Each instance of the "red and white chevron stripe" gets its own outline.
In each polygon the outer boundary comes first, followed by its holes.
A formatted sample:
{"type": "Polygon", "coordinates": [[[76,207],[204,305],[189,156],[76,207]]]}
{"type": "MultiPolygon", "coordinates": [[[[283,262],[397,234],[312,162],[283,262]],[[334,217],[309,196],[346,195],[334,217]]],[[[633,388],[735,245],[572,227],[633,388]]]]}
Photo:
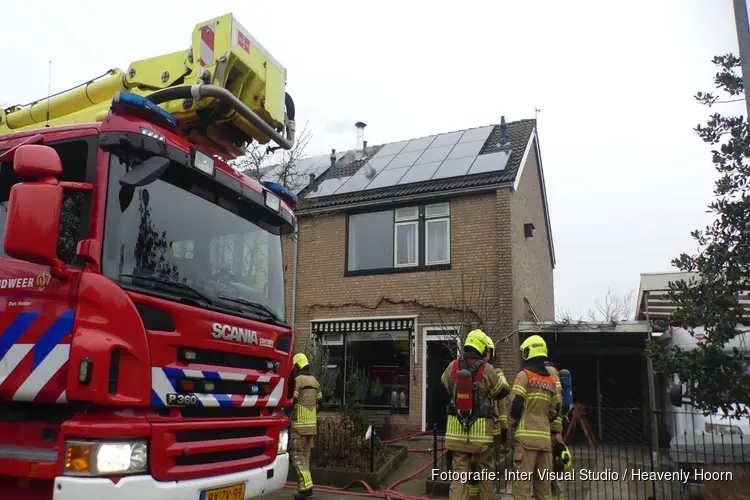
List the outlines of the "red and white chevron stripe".
{"type": "Polygon", "coordinates": [[[215,23],[212,23],[201,28],[201,38],[200,61],[201,66],[204,67],[214,64],[214,53],[215,31],[215,23]]]}

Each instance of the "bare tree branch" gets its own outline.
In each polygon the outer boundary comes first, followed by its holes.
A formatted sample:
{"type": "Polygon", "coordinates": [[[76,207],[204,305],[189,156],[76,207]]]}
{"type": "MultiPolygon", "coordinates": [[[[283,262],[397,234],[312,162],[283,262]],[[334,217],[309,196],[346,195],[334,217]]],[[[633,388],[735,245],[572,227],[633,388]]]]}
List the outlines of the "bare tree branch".
{"type": "MultiPolygon", "coordinates": [[[[454,332],[457,327],[459,336],[463,336],[473,329],[481,329],[498,343],[503,332],[501,322],[502,314],[496,286],[488,280],[487,273],[482,270],[478,270],[472,275],[467,277],[462,270],[457,284],[451,281],[441,281],[440,285],[435,287],[429,286],[431,296],[440,325],[448,333],[454,332]]],[[[454,337],[444,342],[455,352],[457,343],[454,337]]]]}
{"type": "Polygon", "coordinates": [[[594,309],[589,309],[587,316],[589,320],[593,322],[600,321],[614,322],[625,321],[632,319],[634,311],[635,292],[632,290],[624,294],[618,295],[610,289],[603,300],[595,299],[594,309]]]}
{"type": "Polygon", "coordinates": [[[248,175],[259,181],[270,180],[279,184],[292,191],[297,192],[308,183],[310,168],[304,170],[299,163],[306,158],[305,150],[313,135],[308,129],[307,122],[296,139],[291,150],[283,150],[279,153],[271,154],[268,146],[253,143],[248,147],[245,155],[234,160],[231,164],[235,169],[248,175]]]}
{"type": "Polygon", "coordinates": [[[570,309],[564,309],[558,306],[557,315],[557,321],[565,324],[569,324],[579,322],[580,322],[584,319],[579,315],[579,319],[575,319],[570,309]]]}

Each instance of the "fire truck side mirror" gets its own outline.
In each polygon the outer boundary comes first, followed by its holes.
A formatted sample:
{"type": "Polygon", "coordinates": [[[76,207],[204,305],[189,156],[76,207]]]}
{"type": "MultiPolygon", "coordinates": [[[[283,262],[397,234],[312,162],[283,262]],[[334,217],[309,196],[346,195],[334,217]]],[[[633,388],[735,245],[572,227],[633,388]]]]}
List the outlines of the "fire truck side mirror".
{"type": "Polygon", "coordinates": [[[58,275],[54,270],[61,270],[66,267],[57,256],[58,239],[63,197],[63,188],[58,182],[57,177],[63,173],[60,159],[56,151],[48,146],[36,145],[24,145],[15,152],[13,168],[16,174],[23,178],[31,178],[36,180],[16,183],[11,189],[8,205],[4,243],[5,252],[11,257],[51,267],[51,273],[58,275]]]}

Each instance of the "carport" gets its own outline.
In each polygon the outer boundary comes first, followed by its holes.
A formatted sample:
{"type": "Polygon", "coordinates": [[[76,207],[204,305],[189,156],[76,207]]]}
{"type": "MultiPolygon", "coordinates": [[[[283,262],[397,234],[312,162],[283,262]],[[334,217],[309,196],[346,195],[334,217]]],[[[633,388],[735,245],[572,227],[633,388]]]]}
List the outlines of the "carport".
{"type": "MultiPolygon", "coordinates": [[[[551,322],[522,322],[519,328],[520,343],[531,335],[539,335],[547,341],[549,358],[558,369],[570,370],[573,388],[573,402],[581,409],[597,443],[620,444],[648,443],[650,439],[649,386],[648,362],[645,353],[645,343],[649,335],[649,324],[645,321],[613,322],[577,322],[573,323],[551,322]]],[[[586,443],[582,427],[576,426],[573,443],[586,443]]]]}

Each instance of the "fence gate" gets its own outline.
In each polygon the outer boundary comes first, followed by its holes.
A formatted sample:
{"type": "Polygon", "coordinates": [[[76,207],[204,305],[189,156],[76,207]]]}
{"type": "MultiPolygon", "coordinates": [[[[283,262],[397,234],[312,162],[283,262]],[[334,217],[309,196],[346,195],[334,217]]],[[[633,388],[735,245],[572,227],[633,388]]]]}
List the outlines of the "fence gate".
{"type": "MultiPolygon", "coordinates": [[[[750,474],[746,468],[750,461],[749,420],[724,421],[718,424],[705,424],[706,420],[684,411],[671,413],[658,419],[669,429],[668,444],[655,450],[638,438],[632,443],[599,441],[594,431],[591,443],[581,429],[572,434],[565,431],[571,438],[568,445],[572,455],[572,464],[570,470],[551,478],[562,493],[564,500],[643,500],[750,499],[750,474]]],[[[509,443],[496,473],[495,490],[500,500],[513,499],[513,444],[509,443]]],[[[444,471],[452,470],[450,453],[442,457],[436,451],[437,467],[444,471]]],[[[444,436],[436,435],[439,450],[444,448],[444,436]]]]}

